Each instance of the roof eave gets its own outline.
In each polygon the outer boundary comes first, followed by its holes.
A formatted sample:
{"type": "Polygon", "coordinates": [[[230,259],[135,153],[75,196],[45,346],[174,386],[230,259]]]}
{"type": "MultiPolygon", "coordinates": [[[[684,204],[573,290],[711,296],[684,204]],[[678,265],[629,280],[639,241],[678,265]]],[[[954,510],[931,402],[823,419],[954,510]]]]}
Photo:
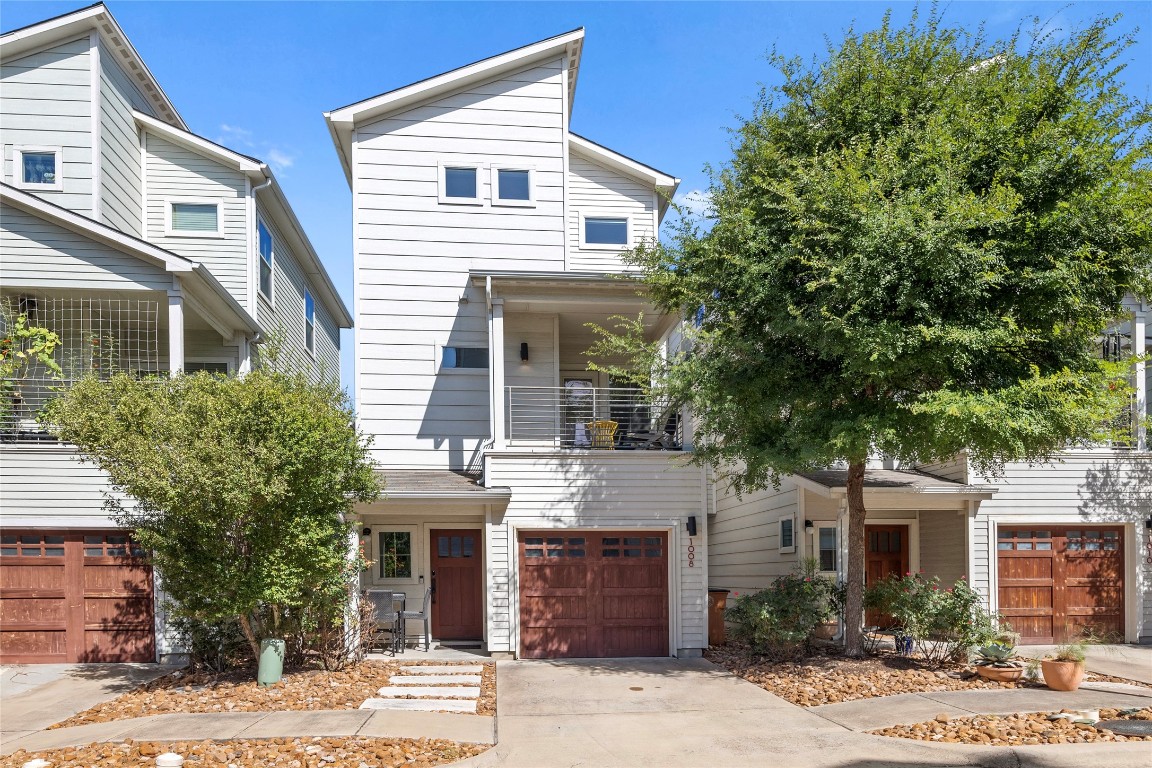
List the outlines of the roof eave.
{"type": "Polygon", "coordinates": [[[186,130],[176,128],[139,111],[133,110],[132,114],[138,124],[157,133],[163,138],[178,144],[189,150],[221,162],[254,178],[262,178],[265,174],[266,164],[255,158],[241,154],[186,130]]]}

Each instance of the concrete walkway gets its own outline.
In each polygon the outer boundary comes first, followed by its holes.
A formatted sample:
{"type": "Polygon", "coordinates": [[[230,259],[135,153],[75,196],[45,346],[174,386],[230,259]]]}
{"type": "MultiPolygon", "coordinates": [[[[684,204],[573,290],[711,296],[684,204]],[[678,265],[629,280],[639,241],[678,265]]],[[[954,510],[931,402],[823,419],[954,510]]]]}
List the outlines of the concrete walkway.
{"type": "MultiPolygon", "coordinates": [[[[1086,667],[1088,671],[1135,680],[1152,685],[1152,645],[1110,644],[1112,645],[1090,645],[1085,647],[1086,659],[1086,667]]],[[[1018,646],[1017,653],[1021,656],[1038,659],[1053,652],[1056,646],[1018,646]]]]}

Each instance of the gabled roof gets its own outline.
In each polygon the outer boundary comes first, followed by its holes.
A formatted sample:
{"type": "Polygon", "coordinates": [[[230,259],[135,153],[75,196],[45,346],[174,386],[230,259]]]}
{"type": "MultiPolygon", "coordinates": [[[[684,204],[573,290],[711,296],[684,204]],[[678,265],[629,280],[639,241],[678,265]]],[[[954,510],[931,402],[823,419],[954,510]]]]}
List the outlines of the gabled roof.
{"type": "Polygon", "coordinates": [[[353,319],[284,194],[274,174],[267,164],[257,158],[244,155],[188,131],[173,127],[135,110],[133,115],[139,125],[162,138],[247,175],[256,189],[268,181],[273,182],[258,193],[270,198],[266,205],[269,213],[280,226],[281,231],[292,239],[297,247],[293,249],[300,258],[302,271],[310,277],[320,299],[341,328],[352,328],[353,319]]]}
{"type": "Polygon", "coordinates": [[[112,15],[101,2],[82,9],[7,32],[0,36],[0,57],[6,62],[79,36],[94,30],[98,32],[109,50],[117,56],[124,70],[154,107],[165,122],[183,129],[187,126],[112,15]]]}
{"type": "Polygon", "coordinates": [[[185,281],[185,285],[207,320],[223,335],[239,330],[254,334],[262,333],[262,329],[256,321],[219,282],[204,265],[45,200],[41,197],[0,182],[0,201],[152,265],[181,276],[185,281]],[[222,314],[228,323],[219,322],[222,314]]]}
{"type": "Polygon", "coordinates": [[[661,193],[660,214],[664,214],[679,185],[681,180],[581,136],[569,131],[568,136],[568,144],[570,149],[600,164],[655,187],[661,193]]]}
{"type": "Polygon", "coordinates": [[[351,184],[351,136],[356,125],[383,117],[389,114],[524,67],[536,61],[564,53],[568,53],[568,107],[570,115],[574,98],[584,31],[582,27],[544,40],[481,60],[417,82],[325,113],[324,115],[347,177],[351,184]]]}

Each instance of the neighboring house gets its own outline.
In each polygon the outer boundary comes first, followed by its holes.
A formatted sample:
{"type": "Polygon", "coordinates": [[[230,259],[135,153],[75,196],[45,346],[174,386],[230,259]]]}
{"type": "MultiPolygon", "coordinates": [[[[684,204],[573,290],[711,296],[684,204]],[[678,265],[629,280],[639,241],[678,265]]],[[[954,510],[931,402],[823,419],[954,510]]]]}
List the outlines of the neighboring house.
{"type": "MultiPolygon", "coordinates": [[[[983,476],[964,455],[943,463],[902,469],[876,460],[866,473],[864,498],[868,513],[866,528],[866,573],[869,583],[892,573],[923,572],[948,584],[963,577],[988,598],[988,607],[1001,613],[1026,643],[1062,642],[1090,626],[1099,634],[1137,642],[1152,642],[1152,456],[1144,424],[1132,414],[1148,415],[1149,367],[1138,361],[1133,374],[1136,395],[1125,425],[1128,437],[1114,445],[1068,449],[1046,464],[1009,463],[999,476],[983,476]]],[[[709,583],[713,588],[741,593],[763,587],[807,558],[816,558],[826,574],[843,579],[847,555],[844,537],[847,528],[846,471],[832,470],[785,478],[780,487],[738,497],[719,491],[709,536],[709,583]]],[[[1110,357],[1139,356],[1149,349],[1149,303],[1129,300],[1130,319],[1101,337],[1102,352],[1110,357]]]]}
{"type": "Polygon", "coordinates": [[[362,101],[325,114],[353,195],[356,309],[356,393],[360,428],[374,437],[373,452],[387,483],[384,499],[357,507],[364,551],[374,563],[361,579],[365,587],[406,591],[410,610],[432,588],[432,636],[440,641],[478,644],[493,654],[526,657],[697,656],[706,645],[705,534],[709,497],[706,471],[685,461],[691,443],[674,406],[644,401],[637,390],[588,370],[589,323],[610,324],[610,316],[644,313],[650,337],[676,348],[675,318],[658,314],[621,275],[620,251],[653,238],[679,180],[569,131],[584,32],[577,29],[362,101]]]}
{"type": "Polygon", "coordinates": [[[27,313],[30,323],[57,331],[63,343],[56,356],[65,373],[60,383],[30,376],[0,385],[8,406],[0,423],[0,623],[0,662],[150,661],[176,652],[165,629],[151,572],[131,557],[131,544],[103,509],[108,477],[38,428],[34,417],[52,390],[83,374],[125,370],[141,375],[198,370],[243,372],[251,367],[254,346],[274,333],[282,337],[284,352],[321,375],[339,375],[339,332],[352,320],[267,165],[192,134],[106,8],[98,5],[0,35],[3,177],[0,182],[0,299],[7,314],[27,313]]]}

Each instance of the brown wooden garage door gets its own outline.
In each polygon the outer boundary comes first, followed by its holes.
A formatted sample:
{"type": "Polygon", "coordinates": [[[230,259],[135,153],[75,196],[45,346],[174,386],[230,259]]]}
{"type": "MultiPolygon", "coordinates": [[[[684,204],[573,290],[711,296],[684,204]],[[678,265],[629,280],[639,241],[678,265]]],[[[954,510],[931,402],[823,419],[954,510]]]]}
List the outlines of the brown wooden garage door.
{"type": "Polygon", "coordinates": [[[524,658],[596,658],[668,655],[668,553],[666,532],[638,531],[581,532],[525,531],[519,533],[520,592],[520,655],[524,658]]]}
{"type": "Polygon", "coordinates": [[[1043,644],[1064,642],[1075,638],[1087,627],[1102,635],[1122,635],[1124,630],[1124,553],[1122,528],[1100,526],[1048,527],[1032,526],[1000,526],[997,539],[999,611],[1021,637],[1021,643],[1043,644]]]}
{"type": "Polygon", "coordinates": [[[29,531],[5,530],[0,536],[0,663],[93,662],[154,662],[153,583],[151,568],[132,555],[128,538],[123,532],[29,531]]]}

